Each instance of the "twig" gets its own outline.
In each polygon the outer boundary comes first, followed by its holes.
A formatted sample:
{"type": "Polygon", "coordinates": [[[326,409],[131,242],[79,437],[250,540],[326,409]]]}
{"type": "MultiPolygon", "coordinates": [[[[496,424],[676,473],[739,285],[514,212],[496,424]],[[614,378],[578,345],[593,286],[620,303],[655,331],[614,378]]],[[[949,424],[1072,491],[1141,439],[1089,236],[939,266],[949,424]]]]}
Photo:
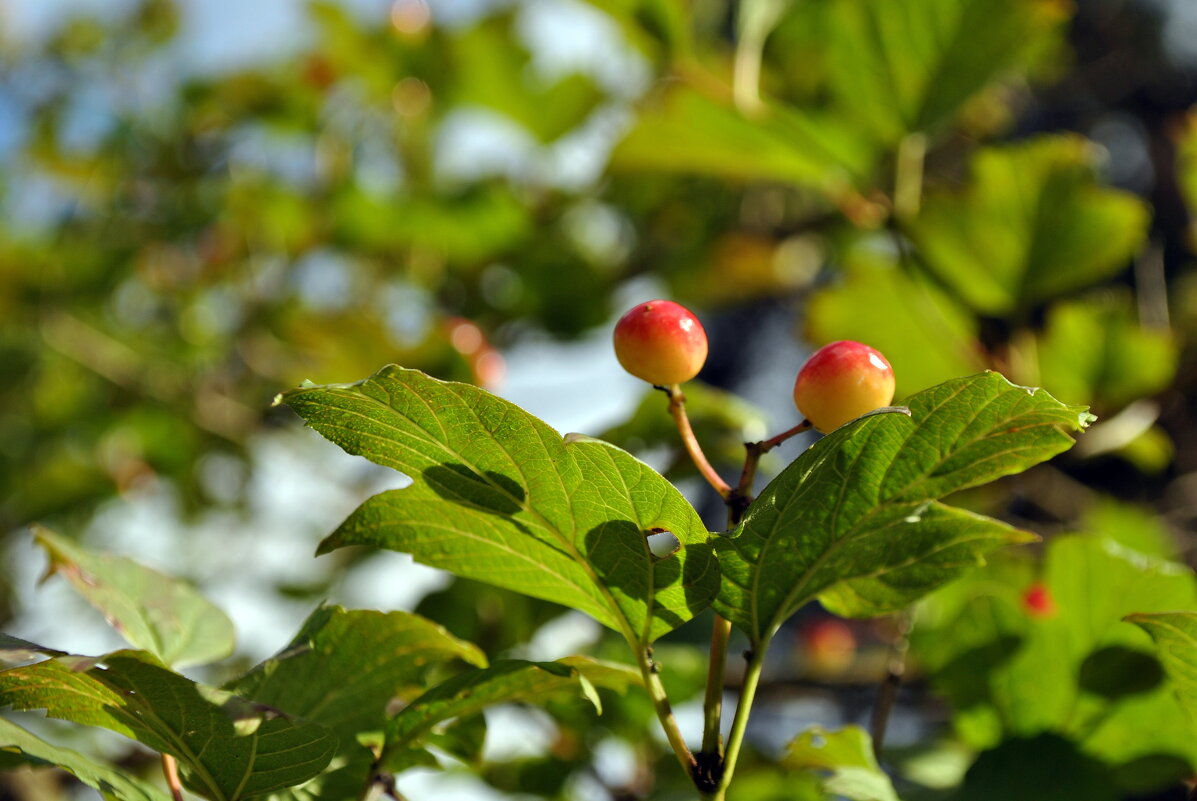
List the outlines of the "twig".
{"type": "Polygon", "coordinates": [[[161,757],[163,772],[172,797],[173,801],[184,801],[184,797],[178,772],[177,762],[174,757],[162,752],[161,757]]]}
{"type": "Polygon", "coordinates": [[[877,702],[874,707],[870,726],[875,758],[879,760],[890,716],[905,669],[906,656],[909,646],[909,634],[913,624],[911,612],[905,611],[897,617],[898,635],[891,646],[886,673],[879,686],[877,702]]]}

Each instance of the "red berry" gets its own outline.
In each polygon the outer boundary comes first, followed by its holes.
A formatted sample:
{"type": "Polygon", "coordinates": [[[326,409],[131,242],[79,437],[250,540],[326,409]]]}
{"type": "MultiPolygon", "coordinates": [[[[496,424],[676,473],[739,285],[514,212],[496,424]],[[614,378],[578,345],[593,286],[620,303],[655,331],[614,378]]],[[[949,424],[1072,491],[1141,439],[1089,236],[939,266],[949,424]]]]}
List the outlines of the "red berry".
{"type": "Polygon", "coordinates": [[[839,341],[828,344],[814,353],[798,373],[794,388],[794,401],[799,411],[819,431],[827,433],[868,412],[890,404],[894,396],[895,382],[893,371],[889,363],[879,351],[856,341],[839,341]]]}
{"type": "Polygon", "coordinates": [[[685,307],[667,300],[653,300],[635,306],[620,319],[614,330],[614,347],[617,358],[627,372],[652,384],[664,386],[681,383],[694,377],[704,365],[708,350],[706,333],[698,319],[685,307]]]}
{"type": "Polygon", "coordinates": [[[1041,618],[1053,617],[1057,611],[1055,602],[1048,588],[1043,583],[1036,583],[1029,587],[1023,594],[1023,606],[1030,617],[1041,618]]]}

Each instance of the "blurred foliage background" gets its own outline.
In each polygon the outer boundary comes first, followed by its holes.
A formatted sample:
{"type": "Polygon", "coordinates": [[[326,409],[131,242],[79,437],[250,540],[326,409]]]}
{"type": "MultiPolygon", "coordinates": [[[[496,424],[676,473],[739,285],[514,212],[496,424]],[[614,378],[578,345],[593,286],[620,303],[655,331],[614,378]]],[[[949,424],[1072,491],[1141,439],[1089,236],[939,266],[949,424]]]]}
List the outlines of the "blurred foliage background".
{"type": "MultiPolygon", "coordinates": [[[[260,56],[196,65],[179,57],[194,15],[169,0],[141,0],[62,17],[44,37],[0,33],[0,354],[0,624],[37,628],[24,526],[34,521],[162,561],[204,585],[241,566],[252,589],[243,609],[290,603],[297,610],[390,574],[305,553],[380,477],[351,461],[326,461],[272,513],[262,499],[298,474],[271,472],[280,437],[310,441],[272,395],[301,381],[355,381],[390,361],[504,392],[506,364],[543,371],[536,348],[595,340],[629,301],[662,294],[694,307],[708,324],[713,356],[690,394],[697,428],[721,467],[735,470],[743,441],[793,424],[787,393],[803,352],[833,339],[862,339],[888,354],[904,395],[956,375],[991,369],[1095,410],[1101,419],[1068,457],[965,499],[969,505],[1045,535],[1048,544],[1004,559],[932,599],[915,619],[911,676],[892,740],[906,798],[1173,798],[1197,761],[1194,739],[1162,684],[1125,690],[1147,636],[1117,619],[1129,612],[1196,607],[1191,568],[1197,517],[1197,234],[1191,210],[1197,201],[1197,23],[1186,0],[742,0],[459,0],[292,3],[299,21],[273,27],[260,56]],[[105,537],[105,514],[142,503],[153,510],[137,538],[105,537]],[[1026,614],[1021,593],[1045,581],[1060,607],[1047,617],[1026,614]],[[245,542],[253,539],[307,562],[282,568],[245,542]],[[1034,777],[1068,763],[1067,787],[1034,777]]],[[[647,798],[659,749],[636,739],[652,710],[632,698],[600,722],[556,709],[545,752],[490,762],[481,773],[492,788],[547,797],[647,798]],[[632,765],[613,779],[592,763],[604,743],[623,743],[613,764],[632,765]]],[[[795,653],[781,655],[766,692],[845,721],[861,718],[901,627],[848,626],[828,636],[815,612],[794,630],[795,653]]],[[[420,610],[498,655],[531,638],[559,609],[461,581],[424,598],[420,610]]],[[[648,393],[641,409],[592,424],[680,479],[719,529],[718,502],[689,478],[659,398],[648,393]]],[[[743,798],[819,798],[817,789],[762,765],[739,786],[743,798]]],[[[764,754],[789,738],[763,714],[757,741],[764,754]]],[[[582,408],[608,388],[576,385],[573,403],[582,408]]],[[[652,797],[682,792],[663,771],[652,797]]],[[[397,597],[358,590],[374,604],[397,597]]]]}

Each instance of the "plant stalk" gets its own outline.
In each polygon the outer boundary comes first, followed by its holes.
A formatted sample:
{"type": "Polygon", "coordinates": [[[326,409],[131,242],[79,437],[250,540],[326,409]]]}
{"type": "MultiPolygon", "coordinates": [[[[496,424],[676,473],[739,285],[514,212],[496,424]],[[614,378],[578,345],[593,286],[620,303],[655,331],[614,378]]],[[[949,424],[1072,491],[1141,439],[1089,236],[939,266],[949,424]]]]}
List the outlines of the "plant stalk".
{"type": "Polygon", "coordinates": [[[735,770],[739,754],[743,744],[751,708],[763,669],[764,655],[769,645],[764,641],[749,654],[740,696],[727,743],[722,774],[718,789],[711,797],[712,801],[723,801],[729,784],[735,770]]]}
{"type": "Polygon", "coordinates": [[[692,777],[697,763],[681,733],[649,649],[633,644],[633,649],[636,653],[638,662],[645,685],[668,741],[686,775],[692,777]]]}

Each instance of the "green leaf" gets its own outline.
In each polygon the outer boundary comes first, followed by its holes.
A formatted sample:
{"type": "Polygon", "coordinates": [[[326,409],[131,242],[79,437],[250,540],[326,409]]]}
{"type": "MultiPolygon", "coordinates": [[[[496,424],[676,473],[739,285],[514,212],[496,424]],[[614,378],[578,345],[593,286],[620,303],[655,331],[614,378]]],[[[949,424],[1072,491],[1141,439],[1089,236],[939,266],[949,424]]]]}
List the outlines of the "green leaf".
{"type": "Polygon", "coordinates": [[[856,801],[899,801],[889,776],[878,765],[873,753],[872,741],[865,729],[851,725],[837,731],[830,731],[818,726],[808,729],[788,744],[782,759],[782,766],[792,770],[827,772],[831,774],[822,781],[827,793],[856,801]]]}
{"type": "Polygon", "coordinates": [[[1147,632],[1155,643],[1157,653],[1174,687],[1177,696],[1189,716],[1193,725],[1197,730],[1197,612],[1173,612],[1150,614],[1134,614],[1127,616],[1126,620],[1139,626],[1147,632]]]}
{"type": "Polygon", "coordinates": [[[217,661],[231,655],[235,645],[234,625],[226,615],[191,586],[123,557],[92,553],[40,526],[35,526],[35,540],[45,549],[50,559],[50,570],[66,578],[79,594],[104,614],[109,623],[134,646],[152,653],[162,663],[181,667],[217,661]]]}
{"type": "Polygon", "coordinates": [[[118,651],[98,659],[100,664],[82,669],[63,657],[0,672],[0,704],[23,710],[43,708],[49,716],[109,729],[134,739],[154,750],[175,756],[190,788],[214,801],[232,801],[298,784],[319,773],[331,759],[337,743],[322,726],[289,717],[273,709],[191,681],[155,663],[146,652],[118,651]]]}
{"type": "Polygon", "coordinates": [[[542,702],[564,690],[583,695],[598,706],[595,685],[623,691],[629,686],[641,684],[641,676],[631,667],[579,657],[571,657],[553,662],[532,662],[521,660],[501,660],[486,668],[463,673],[437,686],[415,700],[394,717],[387,728],[386,747],[389,757],[399,764],[405,764],[408,752],[417,747],[441,722],[470,717],[495,704],[521,702],[542,702]]]}
{"type": "Polygon", "coordinates": [[[1042,391],[1013,385],[997,373],[986,373],[946,382],[908,398],[911,417],[890,413],[874,414],[844,426],[815,444],[769,484],[749,509],[739,527],[719,543],[723,583],[715,609],[742,628],[758,644],[766,642],[789,616],[818,595],[840,615],[873,615],[897,609],[958,574],[962,568],[979,563],[984,552],[1031,538],[1004,524],[935,502],[941,496],[1021,471],[1072,446],[1070,433],[1087,425],[1090,416],[1081,408],[1064,406],[1042,391]]]}
{"type": "Polygon", "coordinates": [[[953,121],[966,102],[988,84],[1029,61],[1052,42],[1066,15],[1066,5],[1038,0],[921,0],[915,3],[838,0],[832,4],[829,45],[831,86],[839,106],[883,142],[893,144],[908,132],[931,132],[953,121]]]}
{"type": "Polygon", "coordinates": [[[972,161],[972,180],[963,192],[930,192],[922,213],[909,230],[929,268],[960,298],[981,313],[1001,316],[1101,281],[1122,270],[1144,240],[1149,219],[1147,204],[1130,193],[1099,186],[1094,178],[1095,148],[1089,141],[1077,136],[1040,136],[1018,144],[979,150],[972,161]]]}
{"type": "Polygon", "coordinates": [[[681,624],[709,605],[718,588],[718,570],[703,522],[676,489],[650,468],[614,446],[591,440],[566,442],[547,425],[512,404],[469,385],[436,381],[417,371],[390,366],[359,384],[301,388],[280,396],[315,429],[348,451],[408,474],[414,485],[373,496],[320,545],[319,554],[357,543],[407,552],[423,563],[584,611],[633,642],[648,643],[681,624]],[[670,531],[682,545],[676,553],[659,559],[650,552],[647,539],[656,528],[670,531]]]}
{"type": "Polygon", "coordinates": [[[81,782],[111,798],[121,801],[168,801],[168,796],[156,787],[128,775],[127,772],[73,750],[51,744],[7,720],[0,718],[0,754],[13,754],[33,765],[53,765],[69,772],[81,782]]]}
{"type": "Polygon", "coordinates": [[[614,170],[683,172],[746,181],[750,180],[790,182],[823,190],[834,198],[850,188],[854,177],[866,172],[872,153],[850,129],[825,115],[776,106],[765,117],[749,119],[731,106],[730,99],[716,99],[693,88],[680,84],[650,98],[642,109],[635,125],[613,151],[611,165],[614,170]]]}
{"type": "Polygon", "coordinates": [[[1037,363],[1037,375],[1027,377],[1041,382],[1057,396],[1078,402],[1100,404],[1104,409],[1115,410],[1136,399],[1152,395],[1164,389],[1171,383],[1177,366],[1178,348],[1171,331],[1142,327],[1130,294],[1105,292],[1077,300],[1060,302],[1049,308],[1045,331],[1035,346],[1030,363],[1037,363]]]}
{"type": "Polygon", "coordinates": [[[353,738],[358,732],[381,729],[387,718],[387,705],[394,699],[409,701],[425,691],[429,669],[440,663],[459,658],[479,667],[487,665],[486,657],[476,646],[453,637],[442,627],[417,615],[398,611],[388,613],[366,610],[346,610],[335,605],[318,608],[308,619],[292,642],[280,653],[224,687],[234,694],[320,724],[341,741],[341,750],[354,743],[353,738]]]}

